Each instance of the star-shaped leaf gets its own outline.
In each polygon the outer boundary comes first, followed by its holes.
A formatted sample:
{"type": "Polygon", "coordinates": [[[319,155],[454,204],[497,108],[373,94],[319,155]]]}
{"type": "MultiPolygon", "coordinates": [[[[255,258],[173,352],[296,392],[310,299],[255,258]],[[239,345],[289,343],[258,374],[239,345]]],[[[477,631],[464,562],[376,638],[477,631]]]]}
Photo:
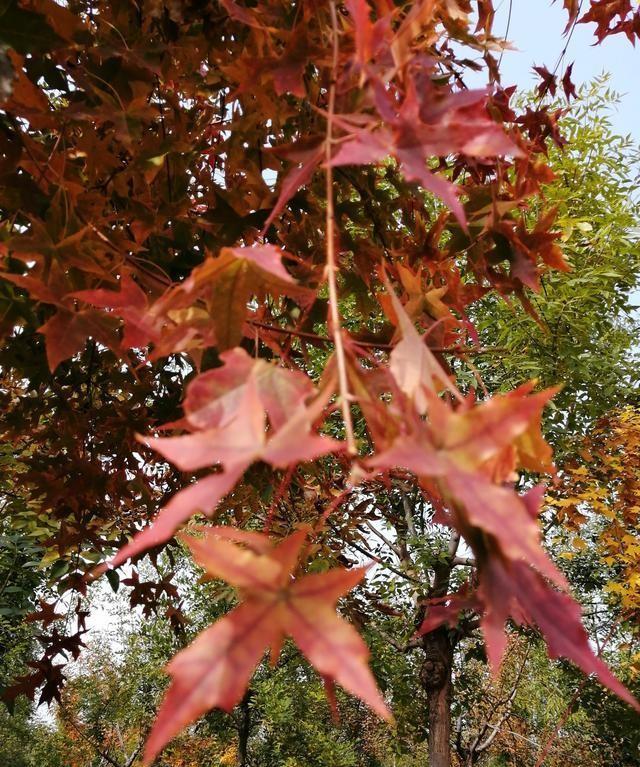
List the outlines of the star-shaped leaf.
{"type": "Polygon", "coordinates": [[[196,560],[211,577],[224,579],[236,588],[241,598],[239,606],[202,633],[191,645],[173,658],[168,667],[172,681],[146,746],[145,762],[150,763],[171,738],[210,709],[219,707],[229,712],[241,699],[256,667],[269,647],[273,664],[277,660],[284,638],[290,636],[317,671],[331,683],[335,681],[360,698],[382,718],[392,719],[367,665],[368,649],[354,628],[335,612],[337,600],[360,582],[366,570],[360,568],[349,570],[337,568],[327,572],[295,577],[299,557],[307,536],[306,530],[298,531],[276,544],[266,536],[239,531],[239,539],[249,547],[242,547],[228,539],[234,534],[228,528],[212,528],[203,539],[184,536],[196,560]]]}

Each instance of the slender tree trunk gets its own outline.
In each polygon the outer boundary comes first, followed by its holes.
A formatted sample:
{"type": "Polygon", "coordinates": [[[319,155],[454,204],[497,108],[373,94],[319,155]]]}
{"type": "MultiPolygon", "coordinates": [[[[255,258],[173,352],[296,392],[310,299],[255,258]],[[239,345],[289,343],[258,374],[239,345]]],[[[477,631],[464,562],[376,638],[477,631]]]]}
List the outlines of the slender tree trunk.
{"type": "Polygon", "coordinates": [[[428,698],[428,725],[429,767],[451,767],[451,713],[453,646],[449,633],[445,627],[425,635],[423,642],[425,657],[421,673],[422,683],[428,698]]]}
{"type": "Polygon", "coordinates": [[[248,767],[248,744],[251,726],[251,710],[249,705],[251,694],[248,690],[239,706],[241,718],[238,729],[238,767],[248,767]]]}

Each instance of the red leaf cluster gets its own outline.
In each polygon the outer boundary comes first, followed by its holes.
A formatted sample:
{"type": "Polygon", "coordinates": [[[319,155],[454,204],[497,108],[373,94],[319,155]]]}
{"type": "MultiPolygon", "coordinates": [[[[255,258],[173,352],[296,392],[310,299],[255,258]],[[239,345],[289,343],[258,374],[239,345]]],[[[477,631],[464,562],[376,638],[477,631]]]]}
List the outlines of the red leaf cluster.
{"type": "MultiPolygon", "coordinates": [[[[540,627],[552,654],[566,656],[631,702],[631,698],[593,654],[562,576],[541,547],[537,517],[541,490],[516,491],[520,474],[553,472],[551,450],[541,435],[541,413],[554,391],[536,392],[534,383],[478,401],[475,389],[460,390],[450,362],[482,351],[470,308],[489,293],[518,300],[536,317],[531,297],[546,270],[566,268],[554,211],[539,205],[541,188],[554,179],[546,160],[550,141],[562,147],[562,111],[535,102],[520,112],[510,103],[515,89],[500,87],[492,0],[419,0],[406,4],[349,0],[342,6],[284,0],[148,3],[22,0],[3,10],[0,90],[0,361],[1,437],[14,448],[10,485],[21,490],[42,533],[43,565],[61,594],[85,595],[87,575],[118,549],[103,571],[145,554],[173,556],[171,540],[199,512],[222,523],[199,538],[184,538],[205,571],[235,586],[241,603],[170,662],[172,684],[147,748],[150,760],[177,731],[215,705],[229,710],[238,700],[268,646],[274,659],[288,635],[324,678],[330,696],[335,681],[386,718],[388,710],[367,666],[364,641],[335,611],[337,601],[364,578],[363,570],[332,567],[321,574],[307,574],[306,542],[318,547],[320,562],[332,566],[358,524],[345,497],[400,482],[413,484],[441,522],[463,537],[476,558],[478,582],[426,617],[425,632],[467,608],[480,610],[490,660],[499,666],[508,620],[540,627]],[[469,91],[463,75],[484,61],[492,87],[469,91]],[[325,522],[342,504],[346,523],[339,541],[325,522]],[[258,519],[272,536],[253,532],[258,519]]],[[[40,634],[44,654],[12,691],[54,699],[65,679],[56,658],[78,655],[86,615],[78,601],[75,632],[40,634]]],[[[181,629],[180,597],[169,576],[141,582],[136,571],[123,582],[146,613],[162,607],[181,629]]],[[[628,2],[594,2],[581,21],[596,22],[598,39],[621,32],[634,40],[639,15],[628,2]]],[[[540,66],[541,95],[559,88],[557,75],[540,66]]],[[[32,617],[46,626],[58,619],[53,607],[45,605],[32,617]]],[[[569,67],[560,81],[567,99],[576,95],[569,67]]],[[[576,2],[564,0],[573,21],[580,12],[576,2]]]]}

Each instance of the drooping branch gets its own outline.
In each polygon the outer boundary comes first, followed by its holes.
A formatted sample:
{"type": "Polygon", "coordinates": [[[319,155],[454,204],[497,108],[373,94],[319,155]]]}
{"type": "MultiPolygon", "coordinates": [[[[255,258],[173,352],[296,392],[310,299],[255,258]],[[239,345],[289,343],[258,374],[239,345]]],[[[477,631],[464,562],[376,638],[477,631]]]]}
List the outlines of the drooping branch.
{"type": "Polygon", "coordinates": [[[333,143],[333,125],[335,109],[336,81],[338,75],[339,47],[337,15],[335,1],[331,0],[330,4],[332,39],[331,79],[329,85],[325,145],[326,216],[326,272],[329,294],[329,329],[334,342],[340,397],[340,404],[344,425],[348,453],[355,456],[357,452],[351,409],[352,396],[349,391],[343,334],[338,301],[338,287],[337,282],[338,268],[335,250],[336,235],[335,230],[334,184],[332,163],[333,143]]]}

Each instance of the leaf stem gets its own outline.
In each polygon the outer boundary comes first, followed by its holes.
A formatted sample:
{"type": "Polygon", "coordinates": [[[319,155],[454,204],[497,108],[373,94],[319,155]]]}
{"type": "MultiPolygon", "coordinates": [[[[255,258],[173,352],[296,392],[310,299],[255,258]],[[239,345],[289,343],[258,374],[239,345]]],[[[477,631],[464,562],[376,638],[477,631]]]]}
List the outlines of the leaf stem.
{"type": "Polygon", "coordinates": [[[337,16],[335,2],[330,3],[333,45],[331,78],[328,94],[328,108],[325,147],[326,213],[326,270],[329,294],[329,329],[335,345],[341,410],[345,428],[348,454],[357,455],[357,449],[350,406],[352,397],[349,392],[347,371],[340,315],[338,305],[337,270],[335,247],[335,219],[332,158],[333,122],[335,107],[335,90],[339,56],[337,16]]]}

